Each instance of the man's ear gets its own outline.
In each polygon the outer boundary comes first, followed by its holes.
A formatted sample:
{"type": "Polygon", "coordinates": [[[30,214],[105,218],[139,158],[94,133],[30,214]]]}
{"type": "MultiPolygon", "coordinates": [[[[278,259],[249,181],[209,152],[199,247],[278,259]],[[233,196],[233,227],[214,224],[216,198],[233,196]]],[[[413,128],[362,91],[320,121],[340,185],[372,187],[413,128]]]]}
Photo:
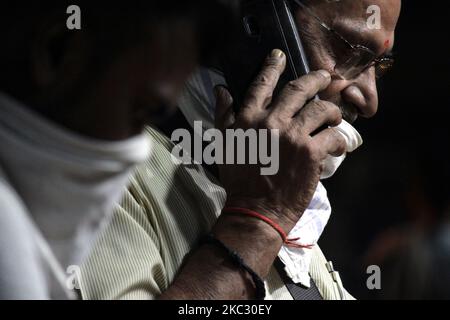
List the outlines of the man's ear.
{"type": "Polygon", "coordinates": [[[46,27],[39,31],[33,43],[31,54],[31,69],[33,80],[37,87],[44,90],[67,85],[66,80],[70,80],[66,77],[76,68],[73,64],[79,61],[80,56],[76,59],[76,55],[81,55],[79,43],[80,32],[68,30],[65,24],[54,24],[54,25],[46,27]]]}

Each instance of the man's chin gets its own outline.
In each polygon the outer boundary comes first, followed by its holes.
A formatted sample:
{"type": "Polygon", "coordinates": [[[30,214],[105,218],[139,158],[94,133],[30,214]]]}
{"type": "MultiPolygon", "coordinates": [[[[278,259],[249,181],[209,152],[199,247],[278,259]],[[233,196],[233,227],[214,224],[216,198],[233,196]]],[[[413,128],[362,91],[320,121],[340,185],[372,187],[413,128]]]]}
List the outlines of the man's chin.
{"type": "Polygon", "coordinates": [[[135,128],[141,128],[147,125],[152,125],[156,126],[160,125],[164,123],[168,120],[176,113],[177,109],[175,104],[162,104],[155,108],[150,108],[145,105],[140,105],[134,109],[138,110],[135,113],[135,128]]]}

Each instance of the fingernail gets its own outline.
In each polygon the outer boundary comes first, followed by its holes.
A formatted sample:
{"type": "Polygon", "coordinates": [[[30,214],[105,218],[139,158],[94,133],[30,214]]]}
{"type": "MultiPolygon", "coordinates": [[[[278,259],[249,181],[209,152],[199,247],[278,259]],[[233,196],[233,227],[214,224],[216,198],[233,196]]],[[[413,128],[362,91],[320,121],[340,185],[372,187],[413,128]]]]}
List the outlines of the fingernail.
{"type": "Polygon", "coordinates": [[[271,57],[276,58],[282,58],[284,55],[283,51],[282,51],[278,49],[274,49],[271,53],[271,57]]]}
{"type": "Polygon", "coordinates": [[[329,79],[331,79],[331,75],[328,71],[324,70],[318,70],[317,72],[321,74],[324,78],[329,79]]]}

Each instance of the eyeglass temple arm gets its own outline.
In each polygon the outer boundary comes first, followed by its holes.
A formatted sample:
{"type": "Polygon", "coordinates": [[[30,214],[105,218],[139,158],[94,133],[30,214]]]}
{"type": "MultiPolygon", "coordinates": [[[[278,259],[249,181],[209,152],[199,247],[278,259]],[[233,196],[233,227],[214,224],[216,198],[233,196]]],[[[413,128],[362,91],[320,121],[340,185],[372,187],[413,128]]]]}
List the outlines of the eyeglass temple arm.
{"type": "Polygon", "coordinates": [[[353,49],[354,45],[352,44],[336,31],[330,27],[317,16],[309,7],[304,4],[299,0],[291,0],[293,1],[302,8],[312,17],[324,28],[328,31],[332,33],[346,43],[346,45],[353,49]]]}

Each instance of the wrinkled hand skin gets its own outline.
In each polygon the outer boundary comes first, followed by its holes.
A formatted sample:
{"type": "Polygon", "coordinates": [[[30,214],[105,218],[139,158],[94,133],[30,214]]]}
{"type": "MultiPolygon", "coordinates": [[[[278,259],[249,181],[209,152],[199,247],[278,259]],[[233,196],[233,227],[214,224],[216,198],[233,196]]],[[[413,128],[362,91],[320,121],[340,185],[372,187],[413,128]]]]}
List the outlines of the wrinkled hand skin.
{"type": "Polygon", "coordinates": [[[341,124],[342,116],[339,107],[329,102],[320,100],[311,100],[319,92],[326,89],[332,80],[328,71],[316,71],[288,83],[277,97],[273,99],[273,92],[286,64],[285,54],[279,50],[274,50],[266,60],[262,70],[250,87],[238,114],[233,114],[232,98],[224,87],[216,87],[217,107],[216,126],[223,130],[227,128],[242,129],[278,129],[280,147],[279,170],[277,174],[270,176],[261,175],[259,165],[232,165],[228,164],[220,166],[220,176],[228,195],[227,206],[245,207],[259,212],[273,219],[287,231],[291,230],[310,203],[322,173],[324,161],[328,155],[339,156],[345,152],[345,140],[333,127],[341,124]],[[318,131],[322,127],[327,129],[318,131]]]}
{"type": "MultiPolygon", "coordinates": [[[[259,212],[274,220],[288,233],[299,219],[311,200],[321,175],[323,161],[328,154],[339,155],[345,151],[345,143],[340,134],[328,126],[337,126],[341,121],[341,113],[336,105],[323,101],[308,102],[320,91],[326,88],[331,80],[330,74],[322,71],[311,73],[288,84],[276,99],[272,99],[273,92],[279,78],[285,67],[285,55],[276,49],[267,60],[261,72],[249,89],[246,97],[238,115],[232,113],[232,96],[222,87],[216,88],[217,108],[217,125],[219,129],[233,128],[278,129],[280,141],[280,168],[277,174],[272,176],[262,176],[258,165],[224,165],[220,167],[222,181],[228,194],[227,205],[245,207],[259,212]],[[328,128],[320,131],[322,127],[328,128]]],[[[220,248],[210,245],[201,245],[187,256],[184,264],[174,281],[158,299],[251,299],[255,297],[255,286],[248,273],[231,262],[230,257],[220,248]]],[[[221,214],[211,231],[215,237],[240,256],[247,265],[262,278],[266,277],[283,243],[282,239],[276,230],[263,221],[242,215],[221,214]]]]}

